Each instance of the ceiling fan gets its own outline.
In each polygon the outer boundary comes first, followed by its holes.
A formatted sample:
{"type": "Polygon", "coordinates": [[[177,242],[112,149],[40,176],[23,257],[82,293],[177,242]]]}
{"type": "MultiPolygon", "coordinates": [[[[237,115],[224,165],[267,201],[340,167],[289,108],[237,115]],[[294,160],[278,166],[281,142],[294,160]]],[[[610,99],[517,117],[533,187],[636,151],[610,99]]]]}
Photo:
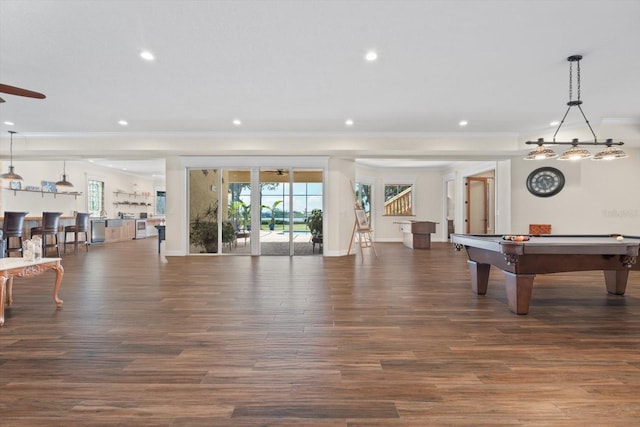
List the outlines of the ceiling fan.
{"type": "MultiPolygon", "coordinates": [[[[37,92],[21,88],[0,83],[0,93],[4,93],[12,95],[32,98],[43,99],[47,97],[44,94],[37,92]]],[[[0,103],[4,103],[6,101],[0,97],[0,103]]]]}
{"type": "Polygon", "coordinates": [[[277,168],[279,169],[261,169],[260,174],[261,180],[265,182],[272,180],[272,182],[283,182],[288,181],[289,177],[289,169],[283,169],[277,168]]]}
{"type": "Polygon", "coordinates": [[[276,169],[272,170],[263,170],[263,172],[264,172],[277,175],[278,176],[284,176],[288,174],[288,170],[286,169],[276,169]]]}

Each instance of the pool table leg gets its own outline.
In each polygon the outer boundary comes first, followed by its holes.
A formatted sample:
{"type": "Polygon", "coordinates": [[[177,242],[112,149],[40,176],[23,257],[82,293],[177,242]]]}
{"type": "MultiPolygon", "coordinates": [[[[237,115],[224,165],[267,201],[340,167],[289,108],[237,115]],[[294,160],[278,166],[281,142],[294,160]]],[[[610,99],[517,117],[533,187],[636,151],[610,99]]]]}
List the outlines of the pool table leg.
{"type": "Polygon", "coordinates": [[[609,294],[624,295],[626,288],[629,272],[629,270],[605,270],[604,274],[607,291],[609,294]]]}
{"type": "Polygon", "coordinates": [[[504,272],[505,278],[506,291],[509,307],[513,313],[521,315],[528,313],[530,301],[532,294],[533,285],[535,274],[516,274],[508,272],[504,272]]]}
{"type": "Polygon", "coordinates": [[[471,282],[472,290],[478,295],[486,295],[487,291],[490,270],[491,264],[483,264],[468,260],[468,265],[470,270],[471,278],[471,282]]]}

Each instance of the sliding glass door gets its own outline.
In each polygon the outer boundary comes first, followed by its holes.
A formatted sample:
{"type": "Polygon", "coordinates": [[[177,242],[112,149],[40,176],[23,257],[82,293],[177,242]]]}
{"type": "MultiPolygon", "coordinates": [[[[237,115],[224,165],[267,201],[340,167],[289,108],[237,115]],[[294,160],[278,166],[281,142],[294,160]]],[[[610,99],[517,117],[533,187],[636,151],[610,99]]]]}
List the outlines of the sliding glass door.
{"type": "Polygon", "coordinates": [[[292,255],[292,251],[290,235],[292,220],[291,222],[290,198],[291,178],[289,169],[279,168],[275,169],[261,169],[260,173],[261,207],[260,215],[261,221],[260,244],[260,255],[292,255]]]}
{"type": "Polygon", "coordinates": [[[298,255],[309,254],[309,249],[311,246],[311,255],[322,253],[323,245],[323,188],[322,171],[316,170],[295,170],[294,173],[292,200],[294,216],[293,221],[292,239],[294,248],[294,254],[298,255]]]}
{"type": "Polygon", "coordinates": [[[251,254],[251,247],[250,243],[251,235],[251,169],[222,169],[222,187],[226,192],[226,212],[223,218],[227,228],[233,229],[233,235],[230,237],[227,245],[223,245],[222,253],[247,254],[251,254]]]}
{"type": "Polygon", "coordinates": [[[271,168],[207,168],[188,170],[189,182],[188,196],[189,210],[189,254],[292,255],[322,255],[323,243],[322,227],[323,223],[323,169],[271,168]],[[253,188],[259,188],[257,195],[252,192],[253,188]]]}
{"type": "Polygon", "coordinates": [[[321,254],[323,241],[322,230],[323,187],[322,170],[298,169],[262,169],[260,173],[262,231],[260,239],[260,255],[306,255],[321,254]],[[310,226],[315,227],[313,235],[310,226]]]}
{"type": "Polygon", "coordinates": [[[220,243],[222,239],[219,239],[219,231],[218,221],[220,204],[219,197],[219,169],[192,169],[188,171],[189,197],[188,196],[189,209],[189,254],[214,254],[219,252],[220,243]]]}

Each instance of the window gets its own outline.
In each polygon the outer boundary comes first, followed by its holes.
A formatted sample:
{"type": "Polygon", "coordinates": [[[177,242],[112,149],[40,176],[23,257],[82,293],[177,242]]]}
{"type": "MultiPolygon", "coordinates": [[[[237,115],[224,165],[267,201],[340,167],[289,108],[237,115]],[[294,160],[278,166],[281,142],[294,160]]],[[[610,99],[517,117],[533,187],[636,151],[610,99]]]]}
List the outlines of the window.
{"type": "Polygon", "coordinates": [[[96,180],[88,180],[88,210],[91,216],[97,217],[104,216],[101,214],[105,211],[104,206],[104,182],[96,180]]]}
{"type": "Polygon", "coordinates": [[[156,215],[165,215],[166,213],[166,191],[156,191],[156,204],[155,202],[156,210],[156,215]]]}
{"type": "Polygon", "coordinates": [[[412,194],[412,184],[385,184],[384,189],[384,196],[385,200],[384,209],[384,215],[391,216],[408,216],[413,215],[412,204],[413,195],[412,194]]]}
{"type": "Polygon", "coordinates": [[[359,206],[364,210],[368,217],[370,217],[371,209],[371,203],[372,185],[358,182],[355,185],[355,190],[356,200],[359,206]]]}

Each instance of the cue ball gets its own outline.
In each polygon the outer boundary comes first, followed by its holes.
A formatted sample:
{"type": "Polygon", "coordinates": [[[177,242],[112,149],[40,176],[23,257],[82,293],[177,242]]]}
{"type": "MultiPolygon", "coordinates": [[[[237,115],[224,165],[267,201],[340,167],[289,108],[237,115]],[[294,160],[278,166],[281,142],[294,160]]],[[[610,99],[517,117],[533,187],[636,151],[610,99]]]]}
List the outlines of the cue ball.
{"type": "Polygon", "coordinates": [[[617,240],[621,241],[622,240],[625,238],[622,236],[617,236],[616,239],[617,240]]]}

